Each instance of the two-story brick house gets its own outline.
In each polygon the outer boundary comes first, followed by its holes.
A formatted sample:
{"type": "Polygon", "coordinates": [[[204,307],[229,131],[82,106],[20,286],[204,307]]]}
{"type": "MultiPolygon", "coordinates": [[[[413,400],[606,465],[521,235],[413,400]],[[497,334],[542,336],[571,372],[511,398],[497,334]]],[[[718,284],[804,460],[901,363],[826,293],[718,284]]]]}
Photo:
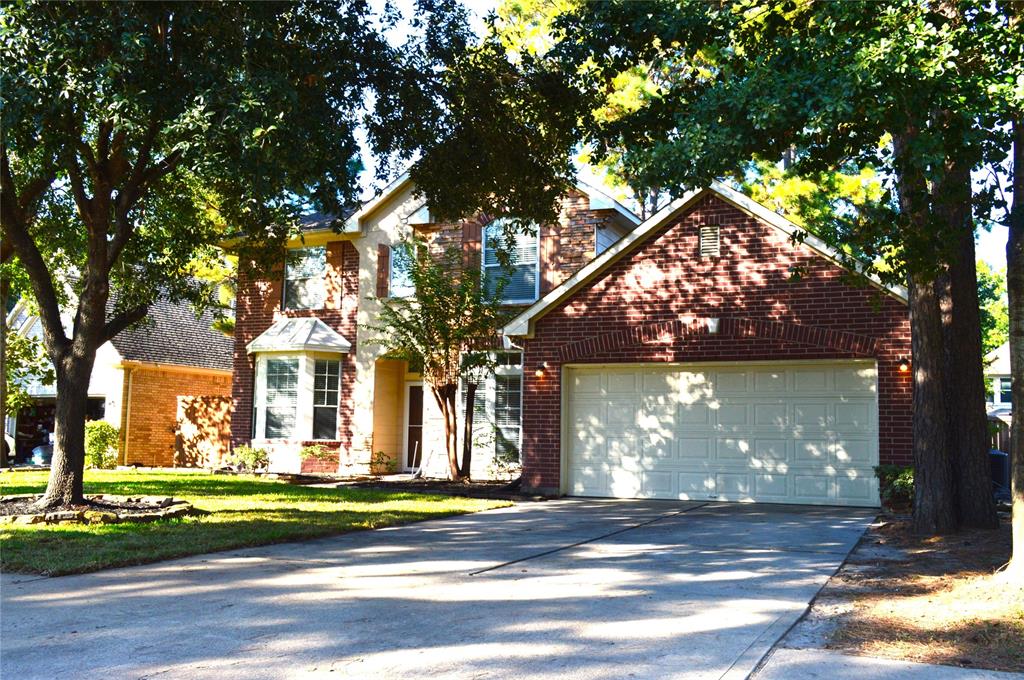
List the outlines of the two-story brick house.
{"type": "MultiPolygon", "coordinates": [[[[879,503],[875,464],[910,462],[912,404],[909,321],[904,290],[874,281],[868,287],[851,282],[846,262],[834,250],[787,220],[723,185],[686,194],[641,224],[627,210],[585,186],[565,199],[559,224],[543,226],[516,244],[519,261],[505,297],[523,309],[504,329],[506,348],[478,406],[492,435],[475,454],[473,476],[482,476],[497,458],[520,455],[524,487],[552,493],[592,496],[730,500],[871,506],[879,503]]],[[[375,320],[378,296],[409,293],[390,256],[391,248],[415,228],[440,246],[456,244],[485,277],[491,275],[493,224],[476,218],[453,224],[435,224],[404,178],[346,220],[339,235],[321,218],[311,219],[288,264],[272,281],[243,281],[239,296],[235,354],[233,439],[271,448],[275,469],[311,469],[324,463],[298,460],[301,443],[318,439],[341,452],[327,469],[364,470],[376,451],[406,470],[424,462],[428,473],[445,474],[441,422],[419,379],[404,363],[384,359],[363,328],[375,320]]]]}
{"type": "MultiPolygon", "coordinates": [[[[494,255],[501,224],[478,217],[454,223],[435,223],[410,181],[403,176],[354,214],[339,222],[321,215],[310,216],[302,225],[302,236],[289,243],[289,256],[271,281],[240,277],[234,357],[232,440],[268,449],[273,471],[319,470],[364,472],[372,465],[407,471],[423,465],[426,473],[442,475],[446,470],[442,423],[438,409],[422,381],[405,362],[384,358],[384,349],[369,342],[379,309],[378,297],[411,294],[391,250],[415,230],[439,249],[454,247],[463,250],[465,266],[479,267],[484,278],[502,275],[494,255]],[[338,461],[300,460],[299,449],[314,442],[338,451],[338,461]]],[[[582,184],[563,201],[559,222],[517,238],[518,260],[502,296],[509,306],[529,307],[640,223],[633,214],[597,190],[582,184]]],[[[506,462],[520,458],[522,371],[521,351],[511,346],[498,353],[498,367],[478,394],[473,476],[482,477],[496,472],[495,459],[506,462]]]]}

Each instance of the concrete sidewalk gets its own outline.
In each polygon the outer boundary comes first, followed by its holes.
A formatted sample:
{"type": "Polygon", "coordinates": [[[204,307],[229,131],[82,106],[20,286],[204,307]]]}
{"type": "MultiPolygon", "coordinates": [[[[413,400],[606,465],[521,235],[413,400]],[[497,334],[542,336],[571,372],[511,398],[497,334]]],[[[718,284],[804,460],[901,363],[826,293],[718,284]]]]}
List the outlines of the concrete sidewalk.
{"type": "Polygon", "coordinates": [[[769,655],[762,668],[753,675],[754,680],[1007,680],[1024,678],[1024,674],[998,672],[849,655],[827,650],[811,650],[778,648],[769,655]]]}
{"type": "Polygon", "coordinates": [[[871,510],[805,507],[566,499],[312,541],[206,555],[156,564],[60,578],[4,576],[0,598],[2,649],[0,675],[5,678],[295,678],[299,677],[476,678],[745,678],[838,567],[872,519],[871,510]]]}

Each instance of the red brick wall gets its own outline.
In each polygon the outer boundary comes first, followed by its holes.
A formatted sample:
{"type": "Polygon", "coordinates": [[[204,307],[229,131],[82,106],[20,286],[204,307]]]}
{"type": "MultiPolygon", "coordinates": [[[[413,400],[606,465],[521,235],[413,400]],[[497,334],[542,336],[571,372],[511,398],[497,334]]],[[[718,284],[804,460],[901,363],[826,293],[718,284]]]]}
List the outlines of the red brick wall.
{"type": "Polygon", "coordinates": [[[231,376],[143,367],[136,367],[131,370],[130,399],[123,412],[125,417],[122,422],[125,464],[159,467],[175,466],[178,405],[180,397],[227,395],[231,392],[231,376]]]}
{"type": "Polygon", "coordinates": [[[189,396],[177,396],[177,412],[176,419],[178,428],[175,451],[175,465],[190,467],[214,467],[219,466],[230,449],[230,429],[232,401],[224,385],[220,395],[189,396]]]}
{"type": "Polygon", "coordinates": [[[232,386],[234,413],[232,420],[232,441],[235,445],[249,442],[251,438],[253,397],[253,358],[246,353],[246,345],[280,318],[316,316],[342,334],[352,345],[351,351],[341,357],[341,386],[338,423],[340,450],[347,451],[351,444],[354,403],[346,397],[351,394],[355,377],[356,323],[359,298],[359,253],[350,241],[336,241],[327,244],[327,263],[325,308],[317,310],[281,310],[282,273],[269,280],[256,280],[240,272],[236,308],[234,363],[232,386]]]}
{"type": "Polygon", "coordinates": [[[560,380],[562,363],[749,361],[756,360],[874,358],[878,362],[880,455],[881,463],[911,463],[911,375],[898,372],[899,359],[910,356],[909,320],[906,305],[874,289],[849,285],[842,269],[803,246],[794,246],[784,233],[751,217],[715,196],[707,196],[536,323],[534,339],[525,340],[523,426],[524,486],[558,490],[560,475],[560,380]],[[700,258],[697,230],[700,224],[720,224],[721,258],[700,258]],[[680,317],[722,318],[722,330],[716,335],[683,327],[680,317]],[[533,369],[543,362],[549,363],[543,378],[536,378],[533,369]],[[794,269],[803,272],[798,282],[790,279],[794,269]]]}

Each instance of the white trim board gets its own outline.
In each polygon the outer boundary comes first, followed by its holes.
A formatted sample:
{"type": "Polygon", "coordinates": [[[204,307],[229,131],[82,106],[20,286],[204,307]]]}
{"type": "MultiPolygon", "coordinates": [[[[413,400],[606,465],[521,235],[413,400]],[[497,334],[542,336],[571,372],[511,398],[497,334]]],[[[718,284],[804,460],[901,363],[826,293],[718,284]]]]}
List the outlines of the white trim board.
{"type": "MultiPolygon", "coordinates": [[[[690,191],[672,202],[647,220],[538,301],[522,312],[504,327],[503,332],[506,336],[519,337],[532,337],[533,323],[551,309],[565,300],[587,283],[593,280],[619,259],[637,248],[653,233],[708,194],[714,194],[744,212],[778,229],[790,237],[797,233],[805,234],[803,244],[824,258],[845,269],[849,268],[838,251],[800,226],[720,182],[715,182],[710,187],[690,191]]],[[[873,275],[868,281],[875,287],[902,302],[907,303],[908,293],[904,287],[886,285],[873,275]]]]}

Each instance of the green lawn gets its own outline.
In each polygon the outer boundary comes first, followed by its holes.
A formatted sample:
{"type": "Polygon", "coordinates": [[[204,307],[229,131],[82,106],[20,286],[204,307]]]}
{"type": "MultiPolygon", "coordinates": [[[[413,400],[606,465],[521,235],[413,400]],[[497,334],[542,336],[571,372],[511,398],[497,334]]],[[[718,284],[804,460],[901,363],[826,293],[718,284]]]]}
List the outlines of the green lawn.
{"type": "MultiPolygon", "coordinates": [[[[117,566],[138,564],[215,551],[330,535],[354,530],[376,528],[505,506],[508,502],[368,489],[327,489],[302,487],[256,477],[164,472],[112,471],[86,470],[85,493],[172,496],[189,500],[196,507],[212,514],[149,523],[106,525],[0,525],[0,571],[57,575],[87,572],[117,566]]],[[[44,472],[0,472],[0,495],[43,492],[47,478],[44,472]]]]}

